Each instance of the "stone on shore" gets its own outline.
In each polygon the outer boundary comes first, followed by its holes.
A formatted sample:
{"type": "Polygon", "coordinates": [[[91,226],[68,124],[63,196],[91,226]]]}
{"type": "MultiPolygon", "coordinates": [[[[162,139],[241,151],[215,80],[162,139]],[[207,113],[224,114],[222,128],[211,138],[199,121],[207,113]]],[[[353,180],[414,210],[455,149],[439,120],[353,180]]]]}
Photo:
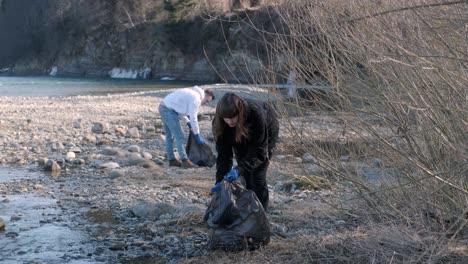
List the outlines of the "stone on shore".
{"type": "Polygon", "coordinates": [[[70,152],[72,151],[68,152],[67,152],[66,156],[66,160],[72,160],[76,158],[75,152],[70,152]]]}
{"type": "Polygon", "coordinates": [[[6,224],[5,223],[3,219],[1,217],[0,220],[0,232],[5,231],[6,224]]]}
{"type": "Polygon", "coordinates": [[[118,168],[121,166],[118,163],[114,162],[106,162],[101,164],[100,164],[99,168],[102,169],[113,169],[118,168]]]}
{"type": "Polygon", "coordinates": [[[56,161],[52,160],[48,160],[44,168],[47,171],[58,172],[62,169],[61,168],[56,161]]]}
{"type": "Polygon", "coordinates": [[[139,138],[140,136],[140,135],[139,131],[137,127],[133,127],[129,129],[128,128],[127,135],[128,137],[135,138],[139,138]]]}
{"type": "Polygon", "coordinates": [[[109,132],[109,125],[107,123],[95,122],[93,123],[92,132],[98,134],[103,134],[109,132]]]}

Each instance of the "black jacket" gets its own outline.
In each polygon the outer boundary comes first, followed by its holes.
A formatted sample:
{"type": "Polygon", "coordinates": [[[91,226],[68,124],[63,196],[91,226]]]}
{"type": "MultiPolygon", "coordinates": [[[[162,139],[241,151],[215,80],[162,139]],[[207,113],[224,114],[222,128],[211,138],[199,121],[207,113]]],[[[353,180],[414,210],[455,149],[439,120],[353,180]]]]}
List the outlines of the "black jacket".
{"type": "Polygon", "coordinates": [[[251,175],[254,169],[268,160],[272,153],[272,149],[275,147],[279,131],[279,125],[277,116],[275,112],[267,102],[250,99],[244,99],[247,104],[245,114],[245,124],[248,128],[249,134],[248,138],[237,144],[234,137],[235,128],[231,128],[225,123],[224,132],[216,141],[216,149],[218,153],[216,164],[217,171],[216,176],[216,182],[220,182],[223,178],[232,168],[234,155],[235,155],[240,173],[241,175],[246,176],[251,175]]]}

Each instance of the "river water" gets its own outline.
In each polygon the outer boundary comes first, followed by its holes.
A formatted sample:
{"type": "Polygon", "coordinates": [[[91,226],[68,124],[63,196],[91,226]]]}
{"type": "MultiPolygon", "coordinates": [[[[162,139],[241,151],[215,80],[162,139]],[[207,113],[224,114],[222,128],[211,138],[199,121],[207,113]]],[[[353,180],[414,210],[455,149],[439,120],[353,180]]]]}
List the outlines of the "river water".
{"type": "Polygon", "coordinates": [[[89,243],[88,234],[74,227],[72,221],[66,217],[58,202],[52,195],[26,191],[28,184],[24,182],[32,182],[42,177],[46,177],[42,172],[33,172],[23,169],[0,167],[0,190],[5,190],[5,186],[9,185],[9,189],[19,185],[23,186],[21,191],[8,192],[0,196],[0,216],[6,224],[5,231],[0,232],[0,263],[58,263],[95,263],[84,258],[83,251],[92,247],[89,243]]]}
{"type": "Polygon", "coordinates": [[[156,90],[166,88],[174,88],[189,87],[195,85],[199,85],[200,83],[173,81],[147,80],[121,79],[112,79],[108,78],[96,79],[72,78],[50,77],[4,77],[0,76],[0,96],[19,96],[28,97],[51,96],[64,96],[87,95],[101,95],[119,93],[124,93],[156,90]]]}

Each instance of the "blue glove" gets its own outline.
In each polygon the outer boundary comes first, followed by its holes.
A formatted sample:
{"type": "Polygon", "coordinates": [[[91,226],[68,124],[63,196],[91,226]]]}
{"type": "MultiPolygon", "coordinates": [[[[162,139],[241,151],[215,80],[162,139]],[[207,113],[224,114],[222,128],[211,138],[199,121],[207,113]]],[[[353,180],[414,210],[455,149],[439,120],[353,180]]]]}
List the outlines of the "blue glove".
{"type": "Polygon", "coordinates": [[[186,123],[186,124],[189,129],[192,129],[191,123],[189,122],[186,123]]]}
{"type": "Polygon", "coordinates": [[[196,134],[195,137],[198,143],[198,144],[203,145],[204,143],[204,141],[200,134],[196,134]]]}
{"type": "Polygon", "coordinates": [[[229,182],[235,181],[239,176],[239,172],[237,168],[232,169],[229,173],[227,173],[224,177],[224,179],[228,181],[229,182]]]}
{"type": "Polygon", "coordinates": [[[219,182],[215,184],[214,187],[211,188],[211,193],[214,193],[220,191],[221,186],[221,182],[219,182]]]}

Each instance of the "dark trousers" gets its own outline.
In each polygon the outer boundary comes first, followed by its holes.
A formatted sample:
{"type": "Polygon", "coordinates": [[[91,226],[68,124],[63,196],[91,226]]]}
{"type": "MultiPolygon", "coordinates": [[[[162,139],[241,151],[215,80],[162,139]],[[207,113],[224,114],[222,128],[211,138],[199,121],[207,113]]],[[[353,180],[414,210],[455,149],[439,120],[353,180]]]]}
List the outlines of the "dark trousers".
{"type": "Polygon", "coordinates": [[[246,183],[246,188],[253,191],[263,206],[264,210],[266,211],[268,206],[269,198],[268,188],[266,178],[268,168],[269,164],[269,159],[254,169],[251,175],[245,177],[246,183]]]}

